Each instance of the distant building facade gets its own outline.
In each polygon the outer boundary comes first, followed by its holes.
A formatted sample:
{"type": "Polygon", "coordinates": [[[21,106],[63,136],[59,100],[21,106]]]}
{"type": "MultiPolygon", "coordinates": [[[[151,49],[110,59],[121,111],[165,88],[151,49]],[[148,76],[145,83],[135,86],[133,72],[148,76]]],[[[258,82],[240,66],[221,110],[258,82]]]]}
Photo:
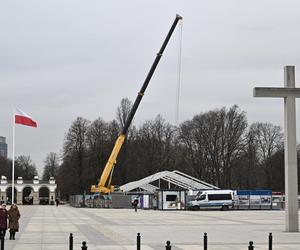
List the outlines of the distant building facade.
{"type": "Polygon", "coordinates": [[[5,157],[3,158],[7,158],[7,149],[6,138],[2,136],[0,136],[0,156],[5,157]]]}

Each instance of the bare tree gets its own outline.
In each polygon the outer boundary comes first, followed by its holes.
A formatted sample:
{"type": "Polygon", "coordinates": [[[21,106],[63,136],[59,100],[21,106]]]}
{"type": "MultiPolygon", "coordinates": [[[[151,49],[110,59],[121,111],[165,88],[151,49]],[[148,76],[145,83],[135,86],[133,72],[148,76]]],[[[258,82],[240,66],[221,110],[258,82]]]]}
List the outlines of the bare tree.
{"type": "Polygon", "coordinates": [[[259,167],[258,158],[258,147],[257,142],[255,139],[255,134],[253,130],[249,129],[245,135],[243,148],[240,157],[238,157],[234,170],[234,176],[235,182],[233,188],[242,189],[240,188],[252,189],[259,186],[262,182],[260,177],[262,174],[259,167]]]}
{"type": "Polygon", "coordinates": [[[272,156],[279,150],[283,149],[283,135],[281,127],[274,125],[270,123],[262,123],[258,122],[251,125],[250,129],[252,130],[255,135],[255,139],[258,145],[258,155],[260,163],[264,170],[266,177],[266,187],[271,188],[273,181],[273,169],[272,156]]]}
{"type": "Polygon", "coordinates": [[[174,169],[175,162],[173,150],[174,144],[174,136],[176,132],[176,129],[165,121],[161,116],[157,116],[154,121],[148,121],[143,124],[137,132],[134,142],[134,152],[132,152],[132,156],[131,160],[135,167],[137,176],[144,177],[147,175],[155,173],[163,170],[174,169]]]}
{"type": "Polygon", "coordinates": [[[58,172],[59,164],[59,158],[57,154],[53,152],[50,152],[46,157],[46,158],[44,162],[45,166],[44,164],[43,176],[43,180],[49,180],[51,176],[52,177],[56,178],[58,172]]]}
{"type": "Polygon", "coordinates": [[[239,107],[235,105],[229,109],[225,116],[225,124],[223,133],[223,137],[225,140],[224,146],[222,149],[222,159],[224,171],[225,179],[225,184],[228,188],[232,186],[232,169],[234,165],[234,161],[239,158],[241,153],[243,149],[244,143],[243,145],[244,136],[247,126],[247,121],[245,113],[238,108],[239,107]]]}
{"type": "Polygon", "coordinates": [[[128,98],[123,98],[121,101],[120,105],[117,109],[117,120],[120,127],[121,128],[123,128],[127,119],[127,118],[129,115],[133,104],[132,103],[128,98]]]}
{"type": "Polygon", "coordinates": [[[75,154],[78,158],[79,162],[83,160],[83,154],[86,148],[86,135],[90,122],[82,117],[78,117],[72,124],[66,136],[64,141],[64,145],[63,156],[66,157],[71,156],[75,154]]]}
{"type": "Polygon", "coordinates": [[[109,125],[103,119],[99,118],[90,124],[87,133],[88,160],[87,165],[85,169],[86,177],[86,182],[94,184],[98,182],[101,172],[102,172],[109,153],[108,145],[110,145],[109,130],[108,132],[109,125]]]}
{"type": "Polygon", "coordinates": [[[87,147],[87,133],[90,122],[82,117],[78,117],[72,124],[66,136],[64,141],[63,158],[63,163],[61,167],[61,173],[65,173],[67,180],[63,178],[58,178],[58,182],[60,182],[61,187],[71,193],[81,193],[85,190],[85,186],[86,186],[84,173],[85,161],[88,152],[87,147]]]}
{"type": "Polygon", "coordinates": [[[227,110],[224,108],[211,111],[197,115],[193,118],[191,122],[185,122],[181,127],[181,131],[180,136],[182,141],[187,147],[189,154],[188,154],[193,163],[191,164],[200,177],[206,178],[205,180],[221,187],[230,187],[232,184],[232,170],[234,166],[234,163],[241,152],[243,147],[243,137],[247,124],[245,113],[239,110],[239,109],[236,105],[227,110]]]}
{"type": "Polygon", "coordinates": [[[190,168],[193,175],[198,178],[203,178],[207,180],[208,176],[207,175],[208,170],[207,169],[207,161],[205,153],[204,144],[201,137],[197,137],[195,136],[197,132],[196,125],[193,121],[186,121],[180,125],[179,132],[179,139],[183,146],[181,152],[181,154],[185,161],[184,162],[186,169],[190,168]]]}
{"type": "Polygon", "coordinates": [[[18,156],[15,160],[15,178],[19,177],[23,177],[23,179],[27,180],[31,180],[38,174],[36,168],[35,164],[32,161],[30,157],[31,156],[27,156],[21,155],[22,156],[18,156]]]}
{"type": "Polygon", "coordinates": [[[0,176],[5,176],[9,179],[11,179],[12,172],[11,174],[12,161],[11,160],[4,157],[0,156],[0,176]]]}

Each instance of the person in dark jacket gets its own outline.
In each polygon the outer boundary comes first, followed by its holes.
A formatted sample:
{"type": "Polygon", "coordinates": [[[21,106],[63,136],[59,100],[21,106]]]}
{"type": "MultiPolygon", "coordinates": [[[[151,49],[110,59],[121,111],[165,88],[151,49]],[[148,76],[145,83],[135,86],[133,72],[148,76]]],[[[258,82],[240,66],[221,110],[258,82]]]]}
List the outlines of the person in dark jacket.
{"type": "Polygon", "coordinates": [[[8,213],[9,226],[8,226],[10,230],[10,239],[16,240],[15,239],[15,233],[19,231],[19,223],[20,213],[18,207],[17,208],[16,204],[13,204],[9,210],[8,213]]]}
{"type": "Polygon", "coordinates": [[[136,199],[132,202],[132,206],[134,207],[135,212],[137,212],[137,209],[139,202],[138,198],[134,198],[136,199]]]}
{"type": "Polygon", "coordinates": [[[7,225],[8,213],[6,209],[6,205],[5,204],[2,204],[1,208],[0,206],[0,234],[1,234],[5,237],[6,232],[7,228],[7,225]]]}

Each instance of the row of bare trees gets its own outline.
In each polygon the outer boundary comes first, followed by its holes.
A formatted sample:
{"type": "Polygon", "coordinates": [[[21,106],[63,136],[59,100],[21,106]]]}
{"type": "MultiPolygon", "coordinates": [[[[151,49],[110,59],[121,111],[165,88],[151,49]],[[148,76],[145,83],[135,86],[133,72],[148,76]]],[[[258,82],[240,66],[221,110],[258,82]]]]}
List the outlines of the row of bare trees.
{"type": "MultiPolygon", "coordinates": [[[[15,179],[18,177],[23,177],[24,180],[31,180],[38,174],[37,171],[35,164],[34,164],[29,156],[22,155],[15,158],[15,179]]],[[[7,158],[0,157],[0,175],[2,176],[6,176],[10,181],[12,174],[12,161],[9,159],[5,159],[7,158]]]]}
{"type": "MultiPolygon", "coordinates": [[[[138,127],[132,126],[129,131],[119,156],[113,175],[113,184],[121,185],[144,177],[163,170],[179,170],[222,188],[243,189],[269,188],[273,190],[284,191],[284,150],[282,129],[278,126],[268,123],[258,123],[248,124],[246,114],[235,105],[229,108],[221,108],[199,114],[177,126],[172,125],[158,115],[154,120],[146,121],[138,127]]],[[[97,183],[121,129],[130,111],[132,103],[127,99],[123,99],[117,111],[116,119],[108,122],[100,118],[92,122],[79,116],[71,125],[64,140],[63,153],[59,156],[55,153],[49,153],[45,160],[43,179],[47,180],[52,176],[57,179],[61,196],[66,198],[71,194],[76,194],[90,191],[90,185],[97,183]]],[[[35,167],[28,156],[21,156],[16,159],[16,176],[21,176],[25,179],[30,179],[37,174],[35,167]]],[[[10,177],[11,161],[0,158],[0,174],[10,177]]]]}
{"type": "MultiPolygon", "coordinates": [[[[166,122],[160,115],[153,120],[147,121],[138,127],[132,126],[127,136],[119,157],[113,176],[113,183],[119,185],[136,180],[157,172],[165,170],[179,170],[222,188],[270,188],[274,190],[283,191],[284,185],[283,135],[280,127],[269,123],[256,123],[248,125],[246,114],[235,105],[228,109],[224,108],[214,110],[196,115],[190,120],[184,122],[178,126],[174,126],[166,122]]],[[[128,115],[131,105],[130,100],[124,99],[117,111],[117,119],[107,122],[100,118],[92,122],[80,117],[73,122],[65,138],[62,159],[62,163],[58,172],[58,181],[62,194],[68,195],[78,193],[88,192],[91,185],[97,183],[117,137],[128,115]]]]}

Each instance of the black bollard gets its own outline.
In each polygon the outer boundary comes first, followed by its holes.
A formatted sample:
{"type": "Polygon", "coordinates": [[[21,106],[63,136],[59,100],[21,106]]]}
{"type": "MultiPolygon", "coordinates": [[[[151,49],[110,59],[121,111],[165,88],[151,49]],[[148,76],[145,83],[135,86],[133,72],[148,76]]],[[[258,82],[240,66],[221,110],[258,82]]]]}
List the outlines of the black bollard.
{"type": "Polygon", "coordinates": [[[172,242],[168,241],[167,240],[165,249],[167,250],[171,250],[171,243],[172,242]]]}
{"type": "Polygon", "coordinates": [[[204,238],[203,249],[206,250],[207,250],[207,233],[204,233],[204,238]]]}
{"type": "Polygon", "coordinates": [[[253,241],[250,241],[249,243],[248,250],[254,250],[253,241]]]}
{"type": "Polygon", "coordinates": [[[82,250],[87,250],[88,246],[87,248],[86,243],[84,240],[82,243],[82,248],[81,246],[82,250]]]}
{"type": "Polygon", "coordinates": [[[0,237],[1,245],[1,250],[4,250],[4,234],[1,233],[0,237]]]}
{"type": "Polygon", "coordinates": [[[137,233],[137,250],[141,250],[141,238],[140,233],[137,233]]]}
{"type": "Polygon", "coordinates": [[[269,234],[269,250],[272,250],[272,245],[273,239],[271,231],[269,234]]]}
{"type": "Polygon", "coordinates": [[[74,234],[70,233],[69,240],[69,250],[73,250],[73,235],[74,234]]]}

